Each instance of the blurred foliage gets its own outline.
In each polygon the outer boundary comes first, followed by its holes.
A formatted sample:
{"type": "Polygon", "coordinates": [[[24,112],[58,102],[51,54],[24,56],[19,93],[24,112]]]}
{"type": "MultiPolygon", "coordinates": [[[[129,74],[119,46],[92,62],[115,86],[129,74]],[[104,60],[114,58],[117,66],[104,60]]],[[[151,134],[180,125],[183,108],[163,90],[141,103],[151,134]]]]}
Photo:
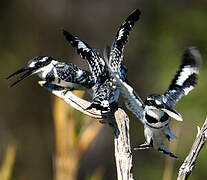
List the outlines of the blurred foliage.
{"type": "MultiPolygon", "coordinates": [[[[14,1],[1,1],[0,10],[1,27],[0,34],[0,83],[1,99],[0,108],[1,112],[0,123],[0,151],[5,151],[9,135],[18,140],[18,151],[11,179],[18,180],[47,180],[54,178],[53,161],[56,135],[54,130],[56,126],[53,122],[53,99],[49,93],[37,85],[38,78],[28,78],[12,89],[7,88],[9,82],[3,79],[25,64],[31,58],[38,55],[49,55],[58,59],[72,62],[87,69],[87,64],[81,60],[66,42],[61,34],[61,29],[65,28],[82,39],[101,52],[105,46],[113,41],[117,30],[121,23],[133,9],[138,8],[142,11],[141,18],[131,33],[128,45],[125,49],[124,63],[128,66],[128,80],[142,98],[151,93],[163,93],[167,88],[179,65],[184,49],[189,46],[197,46],[201,51],[203,58],[203,63],[197,87],[175,107],[184,117],[184,123],[173,122],[173,127],[183,126],[177,140],[172,140],[171,145],[178,141],[177,154],[181,160],[175,161],[172,180],[177,176],[178,169],[189,150],[196,135],[196,126],[201,125],[206,117],[206,96],[207,82],[205,78],[207,74],[206,60],[207,56],[207,38],[206,34],[207,0],[159,0],[155,1],[151,0],[146,1],[140,0],[88,1],[81,0],[77,1],[69,0],[36,1],[16,0],[14,1]]],[[[103,175],[103,179],[115,179],[116,175],[114,166],[112,134],[110,127],[104,126],[85,153],[81,157],[78,169],[78,179],[87,179],[97,168],[101,168],[103,175]]],[[[136,179],[162,179],[165,163],[165,156],[155,151],[133,151],[134,160],[134,174],[136,179]]],[[[132,114],[127,111],[130,117],[132,148],[144,142],[143,127],[132,114]]],[[[206,175],[206,146],[201,153],[197,167],[192,174],[191,179],[204,179],[206,175]]],[[[75,126],[74,143],[76,145],[86,121],[82,115],[75,113],[79,120],[75,126]]],[[[73,137],[67,136],[67,140],[73,141],[73,137]]],[[[4,156],[1,152],[0,159],[4,156]]]]}
{"type": "Polygon", "coordinates": [[[98,169],[89,177],[85,179],[89,180],[102,180],[102,170],[101,169],[98,169]]]}
{"type": "MultiPolygon", "coordinates": [[[[81,157],[88,148],[91,143],[97,135],[100,130],[102,126],[97,123],[96,121],[88,122],[90,118],[85,116],[81,116],[81,114],[77,112],[74,108],[70,107],[62,100],[56,97],[54,103],[54,118],[56,143],[55,162],[55,180],[72,180],[76,179],[77,175],[79,161],[80,161],[81,157]]],[[[74,91],[74,94],[83,99],[84,92],[78,91],[74,91]]],[[[99,173],[97,175],[93,175],[99,177],[99,173]]]]}
{"type": "Polygon", "coordinates": [[[6,152],[4,156],[4,158],[1,165],[0,172],[0,179],[3,180],[10,180],[12,176],[12,172],[16,156],[17,146],[18,145],[14,142],[13,142],[9,144],[7,148],[6,152]]]}

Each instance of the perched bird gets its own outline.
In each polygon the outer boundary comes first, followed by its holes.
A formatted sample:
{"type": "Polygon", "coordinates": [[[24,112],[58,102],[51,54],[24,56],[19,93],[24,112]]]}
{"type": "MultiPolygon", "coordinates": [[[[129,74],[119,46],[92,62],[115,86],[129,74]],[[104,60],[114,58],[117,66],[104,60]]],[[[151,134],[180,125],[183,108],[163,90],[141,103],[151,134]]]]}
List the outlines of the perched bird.
{"type": "Polygon", "coordinates": [[[12,77],[24,72],[27,71],[24,75],[20,76],[20,78],[16,81],[10,85],[10,87],[14,86],[25,78],[31,75],[37,74],[41,79],[49,83],[57,85],[66,88],[71,91],[74,90],[82,90],[91,89],[93,85],[94,87],[95,81],[91,73],[85,70],[84,70],[73,64],[68,62],[61,62],[56,60],[51,57],[47,56],[38,56],[29,60],[27,65],[9,76],[8,75],[7,79],[13,78],[12,77]]]}
{"type": "MultiPolygon", "coordinates": [[[[103,112],[107,112],[117,104],[119,96],[119,90],[113,85],[112,80],[109,74],[108,69],[104,60],[100,55],[96,49],[92,48],[86,43],[81,40],[76,36],[74,36],[70,33],[64,30],[63,32],[66,38],[71,44],[71,45],[77,49],[77,52],[82,58],[87,60],[90,69],[95,80],[95,84],[92,89],[93,89],[93,97],[91,105],[87,109],[95,108],[103,112]]],[[[109,53],[109,62],[112,67],[116,67],[116,71],[118,72],[123,81],[126,81],[126,74],[127,68],[122,62],[124,45],[127,43],[130,31],[133,27],[136,21],[139,19],[140,11],[137,9],[131,13],[128,17],[122,24],[118,31],[109,53]]]]}
{"type": "Polygon", "coordinates": [[[124,98],[126,107],[133,113],[134,113],[139,120],[144,124],[144,133],[146,142],[135,149],[146,149],[153,148],[159,151],[172,158],[178,159],[172,152],[171,153],[168,149],[163,143],[165,139],[176,138],[176,136],[171,133],[169,125],[170,121],[170,117],[176,119],[174,120],[182,121],[181,115],[173,109],[177,102],[189,93],[194,88],[197,83],[197,78],[199,73],[199,69],[202,59],[200,53],[196,47],[191,47],[186,49],[183,55],[182,59],[182,63],[179,68],[167,91],[162,95],[156,94],[149,95],[144,102],[142,100],[136,93],[132,87],[121,79],[118,72],[113,71],[109,64],[109,70],[112,77],[116,79],[116,85],[120,90],[124,98]]]}

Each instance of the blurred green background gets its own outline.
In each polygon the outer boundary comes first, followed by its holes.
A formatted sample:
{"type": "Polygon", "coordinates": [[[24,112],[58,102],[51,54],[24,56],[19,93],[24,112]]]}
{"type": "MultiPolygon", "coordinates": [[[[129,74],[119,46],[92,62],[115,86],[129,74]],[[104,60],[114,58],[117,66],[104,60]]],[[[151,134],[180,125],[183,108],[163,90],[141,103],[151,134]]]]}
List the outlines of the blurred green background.
{"type": "MultiPolygon", "coordinates": [[[[102,1],[94,0],[89,1],[83,0],[38,0],[34,1],[22,0],[0,1],[0,90],[1,94],[0,113],[0,165],[3,164],[8,145],[12,142],[18,144],[10,179],[19,180],[49,180],[55,178],[54,172],[55,140],[53,114],[53,108],[54,96],[37,84],[38,77],[29,77],[15,87],[8,89],[8,85],[13,81],[4,80],[7,76],[25,65],[30,58],[41,55],[48,55],[60,60],[69,61],[87,69],[87,65],[66,42],[61,32],[63,28],[78,36],[93,47],[102,52],[106,44],[111,44],[121,23],[134,9],[139,8],[142,13],[141,18],[136,24],[130,35],[129,42],[125,49],[124,63],[128,66],[128,77],[129,81],[143,99],[150,93],[162,93],[166,90],[180,63],[182,53],[187,46],[197,46],[201,51],[203,58],[203,62],[197,87],[174,108],[183,115],[184,122],[180,123],[172,121],[172,132],[177,133],[178,139],[170,141],[176,150],[176,154],[181,160],[174,161],[173,179],[176,179],[178,169],[188,152],[196,135],[196,126],[201,126],[206,117],[207,65],[206,61],[207,51],[207,0],[147,0],[127,0],[102,1]]],[[[106,125],[99,125],[103,127],[81,159],[77,167],[77,179],[115,179],[116,175],[113,153],[113,136],[111,128],[106,125]],[[93,171],[97,171],[92,178],[93,171]]],[[[153,150],[151,151],[133,151],[134,175],[136,179],[163,179],[163,171],[171,171],[165,169],[166,165],[165,156],[153,150]]],[[[139,121],[129,112],[131,130],[131,146],[135,147],[144,142],[143,127],[139,121]]],[[[191,176],[191,180],[204,179],[207,175],[206,169],[207,149],[205,146],[200,155],[197,167],[191,176]]],[[[165,180],[170,180],[170,174],[165,180]]]]}

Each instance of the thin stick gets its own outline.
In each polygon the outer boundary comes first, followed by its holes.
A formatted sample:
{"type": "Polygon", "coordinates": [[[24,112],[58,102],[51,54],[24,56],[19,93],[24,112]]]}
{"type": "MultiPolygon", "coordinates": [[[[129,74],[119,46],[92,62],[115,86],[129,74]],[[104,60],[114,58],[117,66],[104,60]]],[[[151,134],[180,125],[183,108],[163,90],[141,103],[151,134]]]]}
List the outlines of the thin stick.
{"type": "Polygon", "coordinates": [[[204,145],[207,139],[207,117],[201,129],[198,126],[198,131],[197,136],[189,153],[181,167],[180,167],[177,180],[187,180],[190,175],[193,169],[194,168],[195,168],[196,161],[198,157],[199,153],[204,145]]]}

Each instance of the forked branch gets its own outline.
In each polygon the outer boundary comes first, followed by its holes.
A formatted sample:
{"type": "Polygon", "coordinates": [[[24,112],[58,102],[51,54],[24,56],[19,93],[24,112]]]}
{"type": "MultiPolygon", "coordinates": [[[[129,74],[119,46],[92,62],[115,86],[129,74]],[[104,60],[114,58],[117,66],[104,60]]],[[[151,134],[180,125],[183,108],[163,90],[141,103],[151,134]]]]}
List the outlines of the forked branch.
{"type": "Polygon", "coordinates": [[[47,88],[51,93],[64,100],[67,104],[71,106],[77,110],[93,118],[98,119],[102,119],[104,123],[105,122],[109,122],[112,126],[114,134],[114,146],[116,163],[117,173],[117,179],[120,180],[133,180],[132,167],[132,157],[130,144],[129,127],[129,119],[125,112],[121,109],[119,108],[114,114],[114,116],[103,116],[100,111],[94,110],[95,109],[89,110],[85,110],[90,104],[91,103],[87,101],[80,98],[76,96],[70,91],[68,91],[64,89],[55,89],[44,81],[40,81],[39,84],[42,86],[47,88]]]}

